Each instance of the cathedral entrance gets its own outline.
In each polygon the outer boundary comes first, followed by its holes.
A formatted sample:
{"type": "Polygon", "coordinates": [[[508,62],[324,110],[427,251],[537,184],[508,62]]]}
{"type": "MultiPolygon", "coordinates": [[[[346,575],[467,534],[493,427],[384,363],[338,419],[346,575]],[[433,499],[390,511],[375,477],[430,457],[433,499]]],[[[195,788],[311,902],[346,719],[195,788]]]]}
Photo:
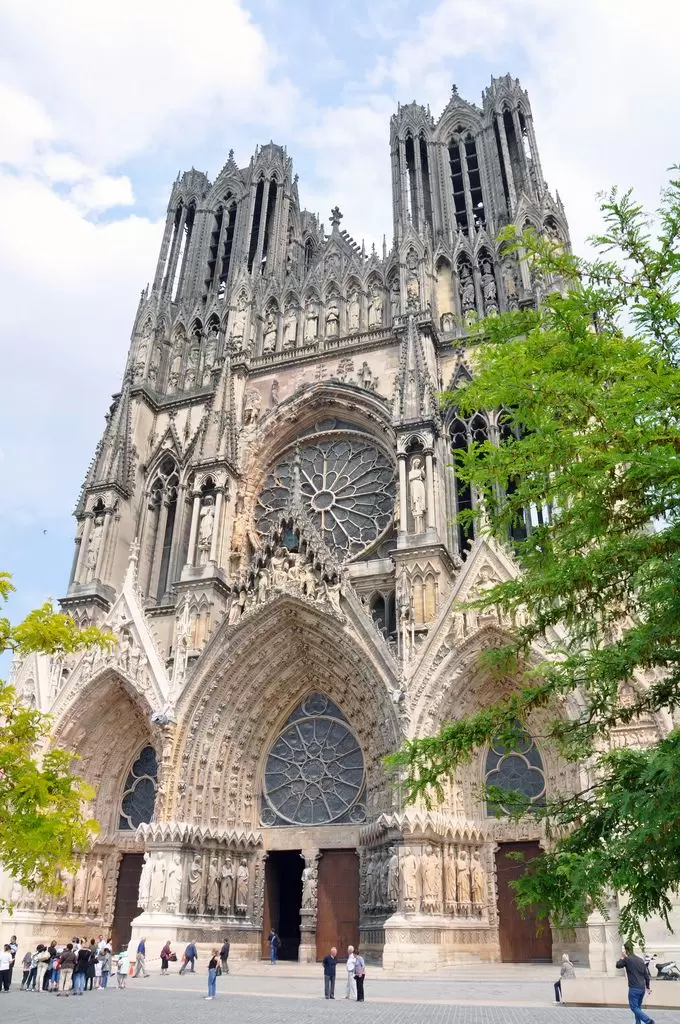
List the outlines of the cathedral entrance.
{"type": "Polygon", "coordinates": [[[119,871],[112,930],[112,943],[114,953],[118,952],[130,941],[131,933],[131,922],[139,913],[138,904],[139,886],[143,862],[143,854],[126,853],[122,856],[119,871]]]}
{"type": "Polygon", "coordinates": [[[319,962],[332,946],[336,946],[340,958],[346,957],[347,946],[351,944],[357,946],[359,939],[359,859],[355,850],[341,850],[322,850],[318,868],[318,884],[316,957],[319,962]]]}
{"type": "Polygon", "coordinates": [[[265,867],[265,892],[262,943],[262,952],[265,957],[269,958],[269,947],[267,937],[273,927],[276,931],[281,941],[278,955],[279,959],[297,961],[300,943],[300,914],[302,902],[302,873],[305,863],[300,850],[269,852],[265,867]]]}
{"type": "Polygon", "coordinates": [[[536,914],[530,913],[523,918],[520,914],[514,900],[514,891],[509,884],[524,873],[524,863],[512,859],[509,854],[519,853],[523,854],[525,862],[541,854],[538,842],[515,842],[513,843],[501,843],[496,854],[496,867],[498,894],[499,936],[502,962],[552,962],[552,936],[550,927],[543,923],[543,929],[539,934],[536,914]]]}

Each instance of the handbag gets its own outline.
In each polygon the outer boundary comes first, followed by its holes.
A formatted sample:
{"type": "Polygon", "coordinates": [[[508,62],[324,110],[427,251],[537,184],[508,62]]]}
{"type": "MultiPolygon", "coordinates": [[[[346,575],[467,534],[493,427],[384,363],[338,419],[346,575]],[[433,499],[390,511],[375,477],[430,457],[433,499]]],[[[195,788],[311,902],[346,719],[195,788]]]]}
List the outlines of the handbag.
{"type": "Polygon", "coordinates": [[[216,975],[217,977],[222,976],[222,970],[221,966],[218,965],[216,969],[216,975]]]}

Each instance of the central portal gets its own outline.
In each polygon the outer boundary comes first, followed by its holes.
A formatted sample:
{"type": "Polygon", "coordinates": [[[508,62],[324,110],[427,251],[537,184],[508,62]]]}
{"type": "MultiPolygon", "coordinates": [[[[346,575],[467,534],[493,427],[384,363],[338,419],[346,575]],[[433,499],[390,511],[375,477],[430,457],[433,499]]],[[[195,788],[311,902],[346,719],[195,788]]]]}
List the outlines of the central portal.
{"type": "Polygon", "coordinates": [[[263,955],[269,958],[269,948],[267,938],[272,928],[276,930],[281,942],[278,953],[279,959],[297,961],[300,943],[300,915],[302,900],[302,873],[305,863],[300,850],[295,851],[276,851],[268,854],[265,869],[265,896],[263,930],[263,955]]]}

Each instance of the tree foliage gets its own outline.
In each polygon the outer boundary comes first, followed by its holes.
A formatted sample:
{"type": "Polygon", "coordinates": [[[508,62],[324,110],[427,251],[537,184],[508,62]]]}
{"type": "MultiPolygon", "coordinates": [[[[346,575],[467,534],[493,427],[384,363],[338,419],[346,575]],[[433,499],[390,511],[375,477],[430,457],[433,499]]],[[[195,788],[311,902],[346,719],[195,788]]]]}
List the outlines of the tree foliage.
{"type": "MultiPolygon", "coordinates": [[[[59,870],[73,866],[75,852],[87,848],[98,824],[84,817],[83,806],[94,794],[90,787],[72,772],[74,755],[49,744],[51,718],[36,709],[22,705],[13,686],[0,682],[0,862],[19,884],[29,889],[55,893],[60,891],[59,870]]],[[[56,655],[71,653],[92,645],[107,646],[113,638],[94,627],[81,630],[69,616],[54,612],[51,604],[47,603],[29,614],[19,625],[13,626],[6,617],[0,617],[0,652],[10,651],[18,658],[35,652],[56,655]]],[[[13,589],[8,573],[0,573],[0,598],[5,602],[13,589]]]]}
{"type": "MultiPolygon", "coordinates": [[[[535,906],[556,924],[578,924],[594,906],[604,911],[613,890],[624,895],[620,926],[627,935],[640,937],[640,921],[654,912],[668,914],[668,892],[680,886],[680,733],[672,730],[680,694],[680,180],[670,180],[656,218],[649,218],[630,193],[611,192],[601,203],[605,230],[592,240],[598,257],[581,260],[530,232],[507,231],[504,240],[528,261],[535,281],[562,283],[535,308],[509,312],[482,322],[474,351],[475,378],[443,399],[466,416],[480,409],[499,409],[510,430],[457,456],[456,472],[477,497],[475,510],[460,514],[505,543],[525,522],[529,508],[551,510],[551,517],[512,545],[521,571],[517,578],[488,590],[474,603],[479,607],[495,607],[518,623],[505,645],[479,656],[489,674],[516,683],[503,699],[469,717],[446,724],[438,736],[408,742],[389,762],[401,771],[409,799],[430,799],[443,779],[496,736],[512,743],[517,729],[537,708],[549,712],[550,725],[542,739],[588,771],[583,791],[573,797],[555,794],[539,812],[552,843],[548,855],[533,862],[515,886],[519,907],[535,906]],[[642,750],[612,748],[613,731],[650,722],[658,726],[656,744],[642,750]]],[[[515,796],[513,814],[531,813],[524,800],[515,796]]]]}

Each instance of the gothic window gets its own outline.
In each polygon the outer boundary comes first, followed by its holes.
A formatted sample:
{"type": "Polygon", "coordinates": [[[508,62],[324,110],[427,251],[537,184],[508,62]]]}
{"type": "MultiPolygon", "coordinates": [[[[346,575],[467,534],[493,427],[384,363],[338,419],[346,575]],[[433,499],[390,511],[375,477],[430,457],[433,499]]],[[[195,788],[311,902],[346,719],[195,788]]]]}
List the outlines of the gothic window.
{"type": "Polygon", "coordinates": [[[156,796],[158,768],[156,750],[150,745],[143,749],[135,761],[127,777],[121,803],[118,829],[135,831],[140,824],[150,822],[153,816],[156,796]]]}
{"type": "Polygon", "coordinates": [[[274,218],[278,188],[276,180],[272,179],[270,182],[265,222],[265,228],[263,242],[263,247],[260,267],[260,271],[264,273],[266,266],[268,256],[269,246],[273,242],[274,218]]]}
{"type": "MultiPolygon", "coordinates": [[[[498,739],[494,740],[487,754],[485,769],[485,784],[505,791],[509,794],[518,794],[525,799],[530,806],[536,808],[545,805],[545,777],[541,756],[532,738],[517,724],[516,742],[510,747],[505,747],[498,739]]],[[[501,800],[497,803],[487,801],[487,816],[491,817],[509,813],[510,799],[506,808],[501,800]]]]}
{"type": "Polygon", "coordinates": [[[256,529],[265,534],[278,523],[282,512],[291,508],[299,475],[299,497],[328,548],[341,560],[353,557],[364,551],[386,532],[392,521],[396,491],[394,467],[390,458],[369,437],[360,434],[342,435],[338,433],[305,443],[298,451],[290,449],[270,474],[259,497],[256,512],[256,529]]]}
{"type": "Polygon", "coordinates": [[[149,539],[150,547],[149,557],[151,564],[151,575],[149,581],[148,594],[160,602],[168,589],[170,564],[176,515],[179,478],[176,464],[172,456],[166,456],[159,467],[150,489],[150,509],[153,515],[149,539]]]}
{"type": "Polygon", "coordinates": [[[420,227],[419,222],[417,192],[416,167],[415,160],[415,150],[413,138],[409,135],[405,141],[405,152],[407,175],[408,200],[412,223],[417,231],[420,227]]]}
{"type": "Polygon", "coordinates": [[[184,279],[195,217],[195,206],[192,202],[187,207],[183,225],[179,238],[179,249],[174,259],[174,274],[171,293],[172,301],[176,301],[180,293],[184,279]]]}
{"type": "Polygon", "coordinates": [[[483,227],[486,221],[478,156],[475,139],[470,133],[459,127],[449,143],[448,150],[455,219],[458,229],[467,235],[471,226],[475,228],[483,227]],[[473,225],[469,223],[472,215],[473,225]]]}
{"type": "Polygon", "coordinates": [[[304,266],[305,272],[308,272],[311,268],[314,252],[314,246],[311,238],[308,238],[305,243],[304,250],[304,266]]]}
{"type": "Polygon", "coordinates": [[[269,751],[265,768],[261,812],[262,825],[322,825],[347,822],[359,823],[365,820],[364,791],[364,761],[359,742],[337,706],[324,695],[316,692],[304,699],[289,718],[269,751]]]}
{"type": "Polygon", "coordinates": [[[432,226],[432,201],[428,153],[427,148],[427,144],[424,138],[419,139],[423,197],[424,205],[424,214],[426,223],[432,226]]]}
{"type": "Polygon", "coordinates": [[[262,208],[264,189],[264,179],[260,179],[256,188],[255,201],[252,218],[251,233],[250,243],[248,257],[248,270],[252,271],[258,244],[260,222],[262,214],[262,208]]]}
{"type": "Polygon", "coordinates": [[[451,181],[456,225],[464,234],[468,234],[468,220],[465,197],[465,187],[463,166],[459,139],[453,138],[448,147],[451,181]]]}
{"type": "MultiPolygon", "coordinates": [[[[514,522],[510,528],[510,540],[519,541],[526,539],[527,535],[527,529],[525,513],[522,511],[514,522]]],[[[500,418],[499,425],[499,438],[501,444],[517,436],[517,432],[513,429],[508,417],[507,413],[503,413],[500,418]]],[[[506,491],[510,495],[515,493],[519,480],[515,478],[510,478],[507,483],[506,491]]]]}

